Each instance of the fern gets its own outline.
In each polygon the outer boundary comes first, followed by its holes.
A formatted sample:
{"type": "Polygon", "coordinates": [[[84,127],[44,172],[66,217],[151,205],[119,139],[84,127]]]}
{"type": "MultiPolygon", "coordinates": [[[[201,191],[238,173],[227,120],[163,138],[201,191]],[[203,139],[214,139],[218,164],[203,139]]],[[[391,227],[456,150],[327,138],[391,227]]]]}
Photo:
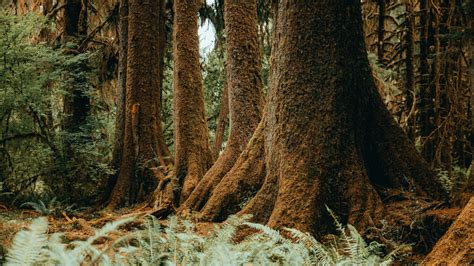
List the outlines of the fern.
{"type": "Polygon", "coordinates": [[[27,230],[23,230],[16,234],[13,240],[12,246],[10,250],[7,255],[6,265],[32,265],[41,259],[41,255],[45,252],[43,248],[48,244],[48,239],[46,234],[48,227],[48,222],[45,217],[41,217],[34,220],[28,228],[27,230]]]}
{"type": "MultiPolygon", "coordinates": [[[[106,225],[85,241],[76,241],[67,245],[62,240],[60,234],[46,235],[47,221],[44,217],[34,220],[29,229],[18,233],[15,237],[14,244],[7,257],[9,265],[55,264],[76,266],[85,264],[96,265],[281,265],[344,265],[348,264],[381,265],[388,265],[400,254],[406,253],[409,248],[406,244],[384,257],[380,256],[380,244],[373,242],[368,246],[355,228],[348,224],[347,229],[335,219],[339,235],[332,244],[325,245],[319,242],[311,235],[291,228],[284,229],[291,234],[292,239],[286,238],[278,231],[267,226],[248,222],[249,217],[232,216],[223,224],[205,236],[197,233],[194,224],[171,216],[165,228],[153,217],[148,217],[143,223],[144,229],[128,232],[120,238],[107,246],[100,248],[93,243],[98,239],[104,237],[117,230],[119,226],[130,222],[133,218],[117,221],[106,225]],[[232,241],[239,226],[247,226],[258,231],[237,244],[232,241]]],[[[329,213],[335,218],[334,213],[329,213]]]]}

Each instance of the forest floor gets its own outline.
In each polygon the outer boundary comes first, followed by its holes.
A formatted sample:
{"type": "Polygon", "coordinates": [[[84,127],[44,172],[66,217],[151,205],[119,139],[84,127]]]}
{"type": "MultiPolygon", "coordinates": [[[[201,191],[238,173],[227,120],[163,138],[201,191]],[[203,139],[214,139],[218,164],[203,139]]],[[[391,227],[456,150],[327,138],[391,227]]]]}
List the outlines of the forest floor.
{"type": "MultiPolygon", "coordinates": [[[[449,227],[458,216],[461,210],[457,208],[445,208],[439,204],[416,202],[411,199],[398,199],[389,205],[387,212],[389,215],[381,228],[372,228],[363,233],[365,239],[371,241],[376,241],[383,244],[390,249],[405,243],[412,245],[411,255],[404,258],[403,262],[420,263],[447,231],[449,227]]],[[[85,240],[94,235],[98,228],[101,228],[108,223],[129,217],[138,217],[133,221],[115,231],[106,238],[99,239],[93,243],[98,246],[105,246],[137,229],[143,228],[143,218],[150,214],[150,210],[139,211],[125,208],[114,212],[96,212],[89,210],[68,214],[64,212],[58,212],[53,215],[48,215],[49,227],[48,234],[57,233],[62,233],[66,241],[85,240]]],[[[28,226],[34,218],[41,216],[38,211],[19,209],[11,209],[2,205],[0,209],[0,259],[11,245],[14,235],[28,226]]],[[[205,235],[215,227],[215,223],[195,223],[196,233],[205,235]]],[[[162,226],[166,227],[167,220],[158,220],[162,226]]],[[[460,232],[450,232],[446,234],[460,234],[460,232]]],[[[444,238],[451,238],[445,234],[444,238]]]]}

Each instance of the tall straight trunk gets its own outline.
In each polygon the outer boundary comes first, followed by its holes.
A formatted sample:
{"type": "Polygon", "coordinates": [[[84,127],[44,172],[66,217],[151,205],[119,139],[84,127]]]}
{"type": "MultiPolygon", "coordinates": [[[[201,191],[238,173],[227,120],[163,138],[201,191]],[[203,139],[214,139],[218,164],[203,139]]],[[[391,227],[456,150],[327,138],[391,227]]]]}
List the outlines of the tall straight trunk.
{"type": "MultiPolygon", "coordinates": [[[[474,36],[470,36],[470,43],[469,47],[470,57],[469,72],[470,94],[470,98],[471,120],[471,150],[473,149],[474,139],[474,36]]],[[[470,176],[469,177],[461,192],[457,197],[455,201],[455,205],[462,206],[466,205],[470,198],[474,196],[474,160],[472,160],[470,168],[471,168],[470,176]]],[[[472,13],[468,23],[470,29],[474,34],[474,19],[471,18],[474,13],[472,13]]],[[[473,2],[472,7],[472,12],[474,12],[474,4],[473,2]]]]}
{"type": "MultiPolygon", "coordinates": [[[[65,94],[63,98],[63,117],[61,126],[64,131],[66,136],[63,147],[63,156],[64,161],[69,168],[68,172],[75,172],[74,176],[67,174],[64,183],[64,193],[69,197],[76,200],[81,198],[81,192],[77,188],[78,184],[89,181],[86,175],[78,166],[76,161],[81,160],[77,152],[78,148],[84,146],[90,138],[90,132],[86,126],[90,108],[89,90],[90,86],[87,74],[88,68],[88,63],[86,58],[79,58],[80,60],[71,62],[67,66],[67,72],[64,77],[66,85],[65,94]]],[[[62,44],[70,43],[77,44],[79,40],[87,34],[87,7],[88,1],[84,0],[64,0],[63,20],[64,26],[62,37],[62,44]]],[[[65,53],[79,54],[83,52],[79,49],[65,49],[65,53]]]]}
{"type": "Polygon", "coordinates": [[[413,3],[408,0],[405,2],[407,17],[405,23],[406,23],[405,42],[405,57],[406,75],[405,79],[406,85],[406,106],[408,111],[407,124],[407,134],[410,140],[414,142],[415,138],[416,126],[414,116],[415,118],[415,107],[414,103],[415,87],[415,72],[414,68],[415,62],[415,58],[414,54],[415,52],[415,37],[414,35],[416,31],[415,24],[415,17],[413,3]]]}
{"type": "MultiPolygon", "coordinates": [[[[80,72],[86,69],[85,62],[81,62],[76,65],[72,65],[69,79],[71,80],[68,85],[67,92],[64,98],[64,105],[63,110],[65,118],[64,117],[63,127],[67,133],[78,133],[85,122],[90,108],[90,100],[84,88],[85,83],[87,87],[87,81],[85,75],[80,72]]],[[[83,36],[87,34],[87,1],[77,0],[65,0],[63,17],[64,25],[63,42],[67,42],[77,40],[78,37],[83,36]]]]}
{"type": "Polygon", "coordinates": [[[386,0],[378,0],[378,5],[379,9],[378,18],[377,39],[377,50],[378,60],[380,64],[384,64],[384,56],[385,26],[385,12],[386,0]]]}
{"type": "Polygon", "coordinates": [[[230,123],[229,138],[224,151],[185,202],[185,206],[193,210],[200,210],[214,188],[234,165],[239,155],[243,151],[253,134],[261,118],[264,101],[263,94],[263,84],[261,68],[261,58],[258,37],[256,0],[236,0],[224,2],[224,13],[226,37],[227,60],[226,65],[226,79],[229,96],[229,111],[230,123]]]}
{"type": "MultiPolygon", "coordinates": [[[[471,36],[470,43],[470,56],[471,54],[469,71],[470,81],[470,94],[471,100],[470,98],[471,104],[470,102],[471,110],[471,153],[474,149],[474,93],[474,36],[471,36]]],[[[474,155],[471,164],[471,169],[470,178],[466,187],[465,191],[474,194],[474,155]]],[[[474,16],[474,3],[471,3],[471,11],[472,11],[470,20],[469,21],[471,32],[474,33],[474,20],[472,16],[474,16]]]]}
{"type": "Polygon", "coordinates": [[[173,56],[174,61],[173,76],[173,117],[175,142],[174,143],[175,151],[173,175],[177,180],[180,193],[176,200],[180,202],[186,200],[212,164],[212,158],[208,139],[208,130],[205,113],[204,95],[200,65],[198,28],[198,12],[201,2],[200,0],[175,0],[174,5],[173,56]]]}
{"type": "Polygon", "coordinates": [[[105,194],[104,192],[106,200],[110,195],[114,186],[117,181],[118,171],[120,167],[123,151],[125,126],[126,86],[127,57],[128,39],[128,0],[120,0],[119,7],[119,19],[118,32],[119,36],[118,67],[117,85],[116,94],[116,101],[115,134],[111,165],[116,172],[109,178],[105,194]]]}
{"type": "Polygon", "coordinates": [[[342,222],[349,222],[361,228],[366,228],[383,217],[384,211],[382,199],[388,188],[409,188],[422,195],[444,196],[440,186],[433,179],[433,174],[386,108],[374,85],[365,47],[362,26],[360,1],[354,0],[297,1],[283,0],[278,2],[274,19],[274,31],[269,90],[269,99],[262,122],[231,172],[218,184],[202,211],[202,219],[218,221],[226,218],[230,211],[238,210],[240,205],[244,205],[240,213],[253,214],[254,220],[275,227],[293,227],[319,236],[332,230],[332,219],[324,205],[328,206],[341,217],[342,222]],[[264,168],[258,163],[265,160],[264,168]]]}
{"type": "Polygon", "coordinates": [[[108,208],[114,208],[121,204],[131,204],[144,201],[151,198],[152,193],[156,186],[164,178],[159,166],[164,166],[165,162],[163,156],[166,152],[159,143],[163,138],[161,122],[156,114],[159,112],[159,92],[160,84],[159,75],[160,59],[159,48],[162,32],[160,32],[158,23],[163,4],[163,0],[128,0],[128,37],[127,50],[125,102],[125,122],[122,153],[119,173],[108,203],[108,208]]]}
{"type": "Polygon", "coordinates": [[[434,151],[434,146],[430,135],[434,128],[433,124],[434,120],[433,107],[434,109],[433,100],[433,96],[431,90],[431,82],[430,73],[429,54],[430,56],[429,48],[432,43],[433,36],[431,22],[432,24],[431,13],[431,5],[429,0],[420,0],[420,64],[419,68],[420,78],[420,86],[417,105],[418,113],[417,123],[418,125],[418,134],[421,138],[423,143],[422,152],[423,157],[429,162],[433,161],[434,151]]]}

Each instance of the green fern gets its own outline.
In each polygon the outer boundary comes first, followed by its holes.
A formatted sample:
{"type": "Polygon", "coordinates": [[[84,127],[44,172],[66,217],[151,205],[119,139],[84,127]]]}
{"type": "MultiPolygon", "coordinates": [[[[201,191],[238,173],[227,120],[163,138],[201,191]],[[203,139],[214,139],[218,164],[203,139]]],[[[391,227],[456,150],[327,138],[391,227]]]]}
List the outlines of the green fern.
{"type": "Polygon", "coordinates": [[[100,248],[93,243],[98,239],[104,237],[117,230],[119,226],[130,222],[133,218],[113,222],[96,231],[95,235],[84,241],[76,241],[66,245],[59,234],[53,234],[48,238],[46,234],[47,222],[45,218],[35,219],[29,229],[18,233],[15,237],[14,244],[7,257],[9,265],[55,264],[76,266],[85,264],[98,265],[283,265],[374,265],[387,265],[393,262],[396,256],[407,251],[405,244],[385,257],[381,256],[380,244],[373,242],[368,246],[355,228],[349,224],[345,229],[336,219],[334,213],[328,210],[334,218],[339,234],[331,244],[322,244],[309,234],[294,229],[284,228],[292,235],[291,239],[285,237],[278,231],[267,226],[248,222],[250,217],[233,216],[207,235],[198,234],[193,223],[172,217],[167,222],[167,226],[161,226],[159,221],[149,216],[143,223],[144,229],[128,232],[119,239],[105,247],[100,248]],[[239,243],[234,243],[233,239],[237,230],[240,226],[247,226],[259,231],[249,236],[239,243]]]}
{"type": "Polygon", "coordinates": [[[48,222],[45,217],[41,217],[34,220],[28,228],[27,230],[23,230],[16,234],[13,240],[12,246],[7,255],[6,265],[32,265],[40,260],[42,255],[44,252],[44,248],[48,243],[48,238],[46,233],[48,228],[48,222]]]}

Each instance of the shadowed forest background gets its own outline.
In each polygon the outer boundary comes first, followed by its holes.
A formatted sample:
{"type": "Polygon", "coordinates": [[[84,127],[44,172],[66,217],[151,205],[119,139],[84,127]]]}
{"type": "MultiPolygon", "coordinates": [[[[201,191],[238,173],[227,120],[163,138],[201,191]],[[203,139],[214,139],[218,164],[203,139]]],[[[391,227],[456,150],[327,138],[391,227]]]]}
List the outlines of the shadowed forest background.
{"type": "Polygon", "coordinates": [[[447,263],[453,265],[474,263],[474,179],[471,168],[473,162],[474,84],[474,2],[466,0],[332,0],[302,1],[280,0],[0,0],[0,262],[11,265],[62,264],[120,265],[124,264],[221,265],[304,265],[420,263],[427,265],[447,263]]]}

